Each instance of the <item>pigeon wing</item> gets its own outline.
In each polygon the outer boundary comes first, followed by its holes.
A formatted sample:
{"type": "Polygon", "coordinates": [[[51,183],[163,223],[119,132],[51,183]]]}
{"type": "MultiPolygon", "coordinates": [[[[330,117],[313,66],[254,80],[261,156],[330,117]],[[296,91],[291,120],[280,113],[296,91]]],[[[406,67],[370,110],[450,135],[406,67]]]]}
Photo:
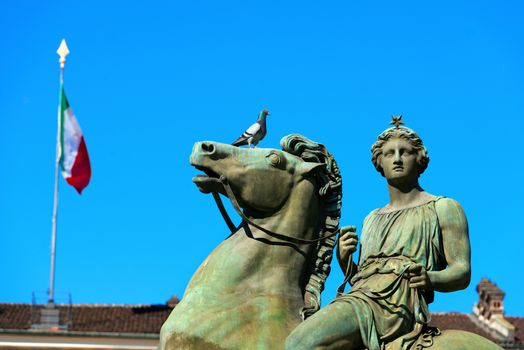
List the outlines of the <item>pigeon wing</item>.
{"type": "Polygon", "coordinates": [[[244,133],[244,135],[246,134],[250,136],[252,136],[254,135],[260,130],[261,126],[258,122],[256,122],[248,128],[244,133]]]}
{"type": "Polygon", "coordinates": [[[245,145],[247,144],[247,140],[254,135],[260,130],[261,126],[260,124],[256,122],[252,125],[236,140],[232,143],[232,145],[237,146],[245,145]]]}

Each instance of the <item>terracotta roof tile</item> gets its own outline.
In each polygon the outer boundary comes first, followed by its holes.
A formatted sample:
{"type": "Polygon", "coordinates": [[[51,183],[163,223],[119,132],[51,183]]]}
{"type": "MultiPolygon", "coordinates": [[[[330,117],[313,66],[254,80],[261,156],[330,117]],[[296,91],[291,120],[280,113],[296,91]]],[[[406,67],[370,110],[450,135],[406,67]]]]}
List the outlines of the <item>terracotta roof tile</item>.
{"type": "Polygon", "coordinates": [[[515,333],[516,343],[519,344],[524,344],[524,317],[512,317],[508,316],[504,318],[509,321],[514,327],[515,325],[515,333]]]}
{"type": "MultiPolygon", "coordinates": [[[[108,332],[131,333],[159,333],[161,326],[170,313],[172,308],[166,305],[73,305],[71,309],[72,326],[68,329],[72,331],[89,332],[108,332]]],[[[0,329],[29,329],[31,325],[31,305],[27,304],[14,304],[0,303],[0,329]]],[[[68,314],[66,306],[59,306],[61,323],[64,324],[68,322],[68,314]]],[[[33,312],[35,321],[39,321],[39,314],[42,307],[40,304],[33,312]]]]}
{"type": "Polygon", "coordinates": [[[0,303],[0,329],[25,329],[30,328],[31,322],[31,305],[27,304],[22,304],[0,303]]]}
{"type": "MultiPolygon", "coordinates": [[[[160,328],[173,309],[167,305],[107,305],[85,304],[72,304],[72,327],[68,330],[82,332],[107,332],[130,333],[159,333],[160,328]]],[[[31,304],[0,303],[0,329],[9,329],[16,330],[29,329],[31,325],[31,304]]],[[[472,332],[496,341],[492,336],[474,323],[468,314],[456,313],[433,313],[431,325],[444,329],[458,329],[472,332]]],[[[516,327],[516,344],[524,344],[524,317],[507,317],[506,319],[516,327]]],[[[67,307],[59,305],[62,324],[67,322],[67,307]]],[[[39,317],[39,311],[35,313],[39,317]]]]}
{"type": "Polygon", "coordinates": [[[446,329],[454,329],[467,331],[478,334],[491,340],[496,341],[488,332],[486,332],[472,321],[469,315],[460,313],[451,312],[449,313],[432,313],[432,318],[431,325],[439,328],[443,330],[446,329]]]}

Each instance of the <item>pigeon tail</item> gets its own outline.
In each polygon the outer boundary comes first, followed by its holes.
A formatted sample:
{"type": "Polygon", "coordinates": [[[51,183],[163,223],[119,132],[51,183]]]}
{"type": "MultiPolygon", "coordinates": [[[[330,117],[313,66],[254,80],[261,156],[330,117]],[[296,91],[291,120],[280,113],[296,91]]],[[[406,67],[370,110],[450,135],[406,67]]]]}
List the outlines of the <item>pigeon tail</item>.
{"type": "Polygon", "coordinates": [[[240,146],[247,145],[248,143],[248,138],[250,137],[246,137],[243,135],[236,140],[231,144],[234,146],[240,146]]]}

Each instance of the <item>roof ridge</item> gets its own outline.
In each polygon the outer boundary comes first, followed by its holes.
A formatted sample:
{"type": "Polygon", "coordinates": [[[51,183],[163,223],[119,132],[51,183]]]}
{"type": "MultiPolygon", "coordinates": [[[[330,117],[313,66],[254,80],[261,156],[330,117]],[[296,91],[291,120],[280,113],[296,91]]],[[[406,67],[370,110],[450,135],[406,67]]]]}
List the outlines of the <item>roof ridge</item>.
{"type": "MultiPolygon", "coordinates": [[[[66,306],[70,305],[75,306],[100,307],[140,307],[163,306],[168,306],[164,302],[163,304],[159,303],[145,304],[126,304],[104,303],[74,303],[70,304],[66,303],[56,303],[55,306],[66,306]]],[[[13,302],[0,302],[0,305],[12,305],[31,306],[33,303],[13,302]]],[[[38,303],[35,305],[45,305],[47,304],[38,303]]]]}
{"type": "Polygon", "coordinates": [[[504,318],[513,318],[524,319],[524,316],[520,316],[508,315],[504,315],[504,318]]]}

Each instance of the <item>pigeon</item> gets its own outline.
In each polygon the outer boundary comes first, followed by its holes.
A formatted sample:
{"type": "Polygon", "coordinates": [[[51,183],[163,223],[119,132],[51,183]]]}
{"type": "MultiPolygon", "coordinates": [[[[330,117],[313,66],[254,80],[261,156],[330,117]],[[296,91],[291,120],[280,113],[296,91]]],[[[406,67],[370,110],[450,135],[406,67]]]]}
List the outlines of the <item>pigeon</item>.
{"type": "Polygon", "coordinates": [[[269,110],[263,110],[259,112],[257,121],[252,125],[236,140],[231,145],[236,146],[248,145],[250,149],[252,144],[255,148],[259,141],[261,141],[265,136],[267,132],[266,123],[266,118],[269,114],[269,110]]]}

